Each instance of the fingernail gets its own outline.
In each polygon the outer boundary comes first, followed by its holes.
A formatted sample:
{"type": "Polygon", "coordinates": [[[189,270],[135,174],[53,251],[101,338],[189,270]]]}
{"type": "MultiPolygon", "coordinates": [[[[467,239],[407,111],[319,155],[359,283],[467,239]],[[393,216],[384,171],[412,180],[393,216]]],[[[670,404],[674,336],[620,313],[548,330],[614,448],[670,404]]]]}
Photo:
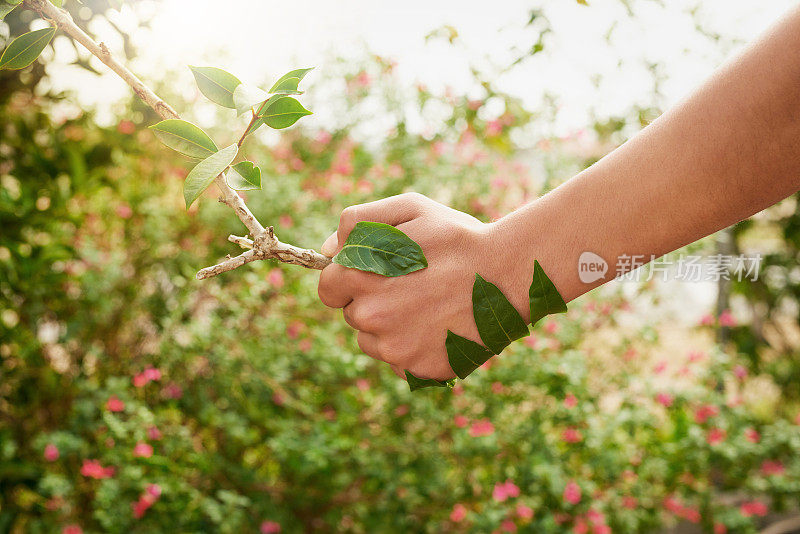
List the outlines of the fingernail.
{"type": "Polygon", "coordinates": [[[334,233],[328,237],[322,246],[321,251],[322,254],[328,257],[332,257],[335,255],[338,243],[337,235],[338,234],[334,233]]]}

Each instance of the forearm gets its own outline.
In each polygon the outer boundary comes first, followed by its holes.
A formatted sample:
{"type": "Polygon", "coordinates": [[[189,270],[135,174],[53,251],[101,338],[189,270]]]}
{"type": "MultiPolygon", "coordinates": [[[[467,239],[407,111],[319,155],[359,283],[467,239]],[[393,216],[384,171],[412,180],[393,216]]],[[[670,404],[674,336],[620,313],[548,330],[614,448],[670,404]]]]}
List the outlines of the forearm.
{"type": "Polygon", "coordinates": [[[493,233],[508,244],[506,261],[514,265],[530,265],[538,258],[567,302],[615,276],[617,259],[623,255],[660,256],[748,217],[800,189],[800,10],[795,10],[734,61],[725,66],[692,95],[605,158],[545,196],[525,206],[495,223],[493,233]],[[604,257],[610,268],[605,277],[589,285],[581,282],[578,275],[578,257],[586,250],[604,257]]]}

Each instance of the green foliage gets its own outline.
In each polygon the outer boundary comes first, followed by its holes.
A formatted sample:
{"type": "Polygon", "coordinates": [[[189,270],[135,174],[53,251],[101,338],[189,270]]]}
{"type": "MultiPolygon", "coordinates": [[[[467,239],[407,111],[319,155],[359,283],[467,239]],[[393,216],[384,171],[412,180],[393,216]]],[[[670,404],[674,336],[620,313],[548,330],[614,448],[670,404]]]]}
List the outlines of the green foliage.
{"type": "Polygon", "coordinates": [[[449,362],[452,369],[459,378],[463,379],[495,355],[492,351],[477,343],[456,334],[448,330],[445,344],[449,362]]]}
{"type": "Polygon", "coordinates": [[[168,147],[192,158],[205,159],[219,150],[211,138],[201,128],[187,121],[176,119],[168,119],[150,126],[157,138],[168,147]]]}
{"type": "Polygon", "coordinates": [[[259,116],[267,126],[276,129],[283,129],[292,125],[303,116],[310,115],[312,112],[304,108],[300,102],[293,98],[289,97],[283,97],[276,100],[269,104],[259,116]]]}
{"type": "Polygon", "coordinates": [[[493,353],[499,354],[511,343],[517,339],[528,335],[528,328],[524,320],[496,285],[483,279],[480,275],[476,274],[472,292],[473,314],[478,331],[483,342],[493,353]]]}
{"type": "Polygon", "coordinates": [[[261,172],[260,168],[249,161],[242,161],[231,166],[229,170],[225,175],[226,182],[232,189],[241,191],[248,190],[261,189],[261,172]]]}
{"type": "Polygon", "coordinates": [[[184,196],[187,210],[191,205],[219,174],[223,173],[233,161],[238,152],[238,147],[235,143],[209,156],[200,162],[189,172],[184,183],[184,196]]]}
{"type": "Polygon", "coordinates": [[[240,84],[235,88],[233,95],[233,99],[237,113],[240,115],[253,108],[255,106],[269,99],[269,95],[264,91],[256,87],[245,84],[240,84]]]}
{"type": "Polygon", "coordinates": [[[9,13],[22,3],[22,0],[0,0],[0,20],[4,19],[7,14],[9,13]]]}
{"type": "Polygon", "coordinates": [[[276,93],[283,90],[292,89],[297,90],[297,86],[299,83],[314,67],[309,68],[305,68],[293,70],[285,74],[276,81],[269,91],[271,93],[276,93]],[[297,78],[297,82],[286,82],[293,78],[297,78]]]}
{"type": "Polygon", "coordinates": [[[340,252],[333,258],[334,262],[347,267],[375,273],[384,276],[392,277],[404,275],[426,268],[428,264],[421,247],[400,230],[393,226],[376,222],[362,221],[357,223],[348,236],[340,252]]]}
{"type": "Polygon", "coordinates": [[[558,313],[563,313],[567,311],[567,306],[563,299],[552,282],[546,274],[537,260],[535,260],[534,265],[533,281],[529,289],[530,317],[530,322],[533,326],[541,319],[547,315],[558,313]]]}
{"type": "Polygon", "coordinates": [[[21,69],[33,63],[50,41],[56,32],[56,28],[51,27],[33,31],[22,35],[13,40],[5,49],[0,57],[0,69],[21,69]]]}
{"type": "Polygon", "coordinates": [[[221,69],[214,67],[203,67],[189,66],[194,76],[201,93],[214,103],[227,108],[235,109],[234,92],[241,83],[241,81],[233,75],[221,69]]]}

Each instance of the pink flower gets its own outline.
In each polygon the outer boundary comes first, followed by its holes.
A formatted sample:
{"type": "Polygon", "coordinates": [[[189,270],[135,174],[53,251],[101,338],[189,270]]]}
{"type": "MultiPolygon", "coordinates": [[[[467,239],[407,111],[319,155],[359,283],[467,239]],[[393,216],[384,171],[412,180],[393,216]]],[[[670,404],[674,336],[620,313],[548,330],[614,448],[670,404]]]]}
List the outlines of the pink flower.
{"type": "Polygon", "coordinates": [[[744,433],[747,440],[752,443],[760,443],[760,433],[751,427],[746,429],[744,433]]]}
{"type": "Polygon", "coordinates": [[[117,216],[123,219],[128,219],[132,216],[133,212],[131,208],[127,203],[121,203],[117,205],[115,211],[117,216]]]}
{"type": "Polygon", "coordinates": [[[622,506],[628,509],[635,509],[637,506],[638,502],[636,498],[631,496],[624,496],[622,499],[622,506]]]}
{"type": "Polygon", "coordinates": [[[691,363],[696,363],[702,361],[705,357],[705,353],[701,351],[690,351],[688,355],[688,362],[691,363]]]}
{"type": "Polygon", "coordinates": [[[62,528],[61,534],[83,534],[83,530],[82,529],[79,525],[73,524],[69,524],[62,528]]]}
{"type": "Polygon", "coordinates": [[[291,339],[296,339],[300,334],[304,328],[305,324],[300,321],[295,320],[290,323],[287,327],[286,332],[287,336],[291,339]]]}
{"type": "Polygon", "coordinates": [[[537,339],[535,335],[531,334],[523,339],[523,343],[529,347],[533,349],[536,349],[537,339]]]}
{"type": "Polygon", "coordinates": [[[529,520],[533,518],[534,512],[532,508],[523,504],[518,504],[516,510],[517,516],[521,519],[525,520],[529,520]]]}
{"type": "Polygon", "coordinates": [[[50,443],[45,446],[44,452],[44,458],[49,462],[53,462],[57,460],[60,456],[60,451],[54,444],[50,443]]]}
{"type": "Polygon", "coordinates": [[[152,506],[153,502],[149,499],[145,499],[141,497],[138,501],[131,503],[132,512],[134,517],[138,519],[144,516],[147,510],[152,506]]]}
{"type": "Polygon", "coordinates": [[[119,399],[115,394],[109,397],[105,406],[108,411],[115,412],[119,412],[124,410],[125,406],[124,402],[119,399]]]}
{"type": "Polygon", "coordinates": [[[454,423],[457,427],[462,428],[466,427],[469,423],[468,418],[464,416],[459,414],[460,415],[455,415],[454,419],[454,423]]]}
{"type": "Polygon", "coordinates": [[[730,310],[725,310],[719,314],[719,322],[720,326],[725,327],[736,327],[737,323],[730,310]]]}
{"type": "Polygon", "coordinates": [[[361,391],[366,391],[370,389],[370,385],[368,380],[366,379],[361,378],[356,380],[356,384],[357,388],[361,391]]]}
{"type": "Polygon", "coordinates": [[[303,338],[298,344],[298,348],[301,352],[306,353],[310,351],[313,346],[311,339],[307,338],[303,338]]]}
{"type": "Polygon", "coordinates": [[[707,438],[706,439],[709,445],[715,446],[723,442],[726,438],[727,434],[725,430],[716,427],[710,429],[707,434],[707,438]]]}
{"type": "Polygon", "coordinates": [[[657,402],[667,408],[669,408],[673,403],[673,397],[667,393],[661,392],[657,394],[655,398],[657,402]]]}
{"type": "Polygon", "coordinates": [[[713,325],[715,321],[714,318],[711,314],[706,314],[701,317],[701,318],[699,322],[699,325],[704,326],[709,326],[713,325]]]}
{"type": "Polygon", "coordinates": [[[450,520],[454,522],[461,522],[465,518],[467,514],[467,510],[465,506],[461,504],[456,504],[451,512],[450,516],[450,520]]]}
{"type": "Polygon", "coordinates": [[[573,534],[588,534],[589,530],[588,524],[584,518],[580,517],[577,518],[573,527],[573,534]]]}
{"type": "Polygon", "coordinates": [[[577,398],[574,394],[570,393],[565,396],[563,403],[565,407],[570,409],[576,407],[578,403],[578,399],[577,398]]]}
{"type": "Polygon", "coordinates": [[[159,429],[155,426],[149,426],[146,432],[148,439],[155,441],[157,441],[161,439],[162,438],[162,434],[159,429]]]}
{"type": "Polygon", "coordinates": [[[497,502],[502,502],[509,498],[517,498],[520,494],[520,488],[509,479],[504,482],[502,483],[496,483],[493,492],[493,497],[497,502]]]}
{"type": "Polygon", "coordinates": [[[490,137],[496,136],[502,133],[502,128],[503,126],[501,120],[492,120],[487,122],[486,129],[486,135],[490,137]]]}
{"type": "Polygon", "coordinates": [[[596,510],[592,508],[587,512],[586,516],[590,523],[595,524],[605,524],[605,517],[603,513],[596,510]]]}
{"type": "Polygon", "coordinates": [[[579,485],[573,481],[569,481],[566,486],[563,493],[563,497],[564,501],[570,504],[574,505],[580,502],[581,498],[581,489],[579,485]]]}
{"type": "Polygon", "coordinates": [[[144,373],[139,373],[134,376],[132,381],[134,386],[135,387],[140,388],[145,386],[146,385],[148,381],[144,373]]]}
{"type": "Polygon", "coordinates": [[[395,408],[395,415],[399,417],[408,414],[409,410],[409,409],[408,405],[403,404],[405,405],[400,405],[395,408]]]}
{"type": "Polygon", "coordinates": [[[162,391],[162,395],[166,398],[175,400],[180,399],[183,395],[183,390],[178,384],[174,382],[170,382],[165,386],[162,391]]]}
{"type": "Polygon", "coordinates": [[[667,364],[666,360],[660,360],[653,368],[654,375],[655,374],[659,374],[663,373],[666,369],[667,368],[667,364]]]}
{"type": "Polygon", "coordinates": [[[695,508],[686,506],[688,507],[684,507],[680,514],[680,516],[690,522],[695,523],[699,523],[701,518],[699,511],[695,508]]]}
{"type": "Polygon", "coordinates": [[[582,436],[581,432],[573,427],[568,427],[562,431],[562,440],[567,443],[577,443],[582,441],[582,436]]]}
{"type": "Polygon", "coordinates": [[[549,334],[555,334],[559,329],[559,324],[554,321],[547,321],[544,326],[544,330],[549,334]]]}
{"type": "Polygon", "coordinates": [[[768,513],[768,509],[766,505],[759,501],[748,501],[750,502],[745,502],[740,505],[740,512],[744,517],[759,516],[764,516],[768,513]]]}
{"type": "Polygon", "coordinates": [[[160,370],[156,368],[150,366],[145,369],[143,373],[145,377],[148,381],[157,381],[161,379],[162,374],[160,370]]]}
{"type": "Polygon", "coordinates": [[[272,521],[263,521],[260,526],[260,530],[261,534],[277,534],[281,532],[281,526],[279,523],[272,521]]]}
{"type": "Polygon", "coordinates": [[[157,484],[148,484],[145,489],[146,494],[150,496],[154,499],[159,499],[162,493],[162,488],[157,484]]]}
{"type": "Polygon", "coordinates": [[[97,479],[103,479],[112,477],[114,474],[114,467],[103,467],[98,460],[84,460],[81,469],[81,474],[86,477],[97,479]]]}
{"type": "Polygon", "coordinates": [[[362,70],[358,74],[355,79],[356,83],[359,87],[366,88],[370,86],[371,82],[371,78],[367,72],[362,70]]]}
{"type": "Polygon", "coordinates": [[[517,527],[515,523],[511,520],[507,519],[501,522],[501,530],[504,532],[513,533],[517,531],[517,527]]]}
{"type": "Polygon", "coordinates": [[[492,392],[495,394],[502,394],[504,390],[503,384],[497,381],[492,383],[491,388],[492,392]]]}
{"type": "Polygon", "coordinates": [[[719,414],[719,410],[717,406],[713,405],[705,404],[707,405],[702,405],[695,410],[694,418],[696,423],[701,424],[705,423],[710,417],[713,417],[719,414]]]}
{"type": "Polygon", "coordinates": [[[714,523],[713,528],[713,533],[716,534],[727,534],[727,526],[721,523],[714,523]]]}
{"type": "Polygon", "coordinates": [[[610,534],[612,533],[611,529],[608,525],[604,524],[599,524],[601,525],[595,525],[592,530],[592,534],[610,534]]]}
{"type": "Polygon", "coordinates": [[[785,467],[780,461],[766,460],[761,464],[761,471],[764,475],[769,476],[779,476],[785,474],[785,467]]]}
{"type": "Polygon", "coordinates": [[[748,373],[747,369],[744,366],[740,365],[736,365],[733,370],[734,375],[741,380],[742,380],[747,377],[748,373]]]}
{"type": "Polygon", "coordinates": [[[279,289],[283,287],[285,283],[283,274],[281,268],[274,268],[270,270],[267,276],[267,279],[270,284],[277,289],[279,289]]]}
{"type": "Polygon", "coordinates": [[[470,428],[469,433],[471,437],[477,437],[488,436],[494,433],[494,426],[490,421],[486,419],[482,419],[473,423],[470,428]]]}
{"type": "Polygon", "coordinates": [[[138,442],[133,449],[133,453],[134,457],[149,458],[153,455],[153,448],[150,444],[143,442],[138,442]]]}
{"type": "Polygon", "coordinates": [[[327,145],[332,139],[332,134],[324,130],[320,130],[317,135],[315,141],[320,144],[327,145]]]}

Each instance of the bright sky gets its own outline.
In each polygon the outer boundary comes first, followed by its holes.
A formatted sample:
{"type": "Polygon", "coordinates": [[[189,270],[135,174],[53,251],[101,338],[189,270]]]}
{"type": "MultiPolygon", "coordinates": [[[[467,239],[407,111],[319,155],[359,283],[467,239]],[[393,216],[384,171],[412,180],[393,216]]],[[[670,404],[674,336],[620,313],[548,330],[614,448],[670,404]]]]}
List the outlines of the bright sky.
{"type": "MultiPolygon", "coordinates": [[[[543,6],[554,28],[548,43],[548,54],[538,56],[498,80],[500,87],[521,97],[534,108],[546,91],[556,95],[562,107],[558,126],[566,131],[583,127],[592,108],[602,115],[623,112],[635,103],[649,104],[653,86],[646,64],[659,62],[663,65],[665,105],[676,101],[702,80],[739,44],[716,45],[696,32],[689,9],[698,9],[697,19],[710,31],[744,42],[754,37],[794,4],[791,0],[663,0],[629,0],[636,15],[629,17],[622,0],[590,0],[591,7],[580,6],[573,0],[501,0],[490,3],[473,0],[407,0],[400,2],[377,0],[294,0],[290,2],[257,0],[164,0],[160,2],[130,1],[114,18],[119,25],[133,32],[142,54],[132,67],[145,81],[158,78],[164,71],[181,73],[175,81],[177,87],[192,90],[187,64],[211,64],[225,68],[246,81],[256,82],[273,78],[294,67],[315,65],[323,73],[334,57],[361,58],[367,50],[397,60],[400,79],[409,86],[419,81],[438,91],[449,85],[459,92],[476,92],[469,69],[470,63],[486,66],[488,58],[503,66],[513,45],[528,49],[537,35],[525,26],[531,7],[543,6]],[[424,36],[446,23],[457,29],[463,44],[455,48],[440,40],[426,44],[424,36]],[[137,30],[134,25],[137,19],[150,20],[151,30],[137,30]],[[603,38],[613,27],[610,44],[603,38]],[[592,84],[596,76],[602,78],[597,88],[592,84]]],[[[99,103],[101,109],[126,94],[127,88],[112,75],[101,79],[74,70],[55,77],[58,87],[80,88],[82,104],[99,103]]],[[[98,24],[91,29],[114,48],[119,45],[105,26],[98,24]]],[[[326,121],[324,111],[311,120],[326,121]]],[[[63,45],[60,52],[67,56],[73,53],[63,45]]]]}

